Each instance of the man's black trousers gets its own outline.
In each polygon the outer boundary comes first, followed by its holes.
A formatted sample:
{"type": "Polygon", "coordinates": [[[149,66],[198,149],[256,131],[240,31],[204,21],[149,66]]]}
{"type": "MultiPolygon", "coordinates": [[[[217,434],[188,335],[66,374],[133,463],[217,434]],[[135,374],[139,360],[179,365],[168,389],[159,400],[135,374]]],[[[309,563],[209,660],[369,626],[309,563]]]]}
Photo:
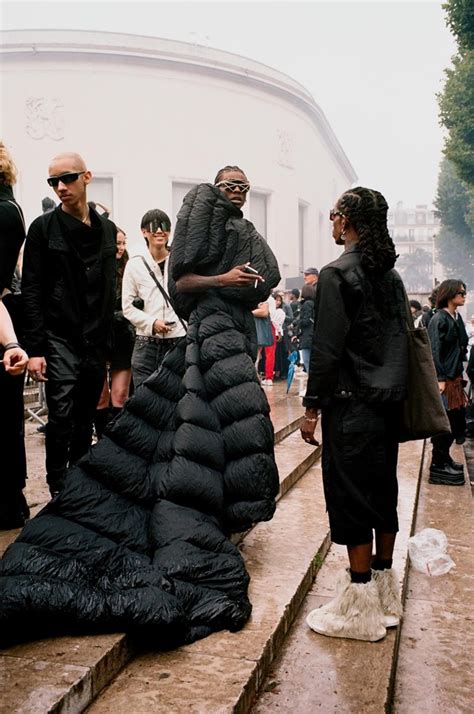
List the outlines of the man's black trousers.
{"type": "Polygon", "coordinates": [[[66,340],[48,335],[47,356],[47,381],[45,385],[48,410],[48,422],[46,430],[46,461],[47,481],[52,491],[60,490],[64,481],[67,467],[71,465],[87,452],[92,442],[92,423],[105,378],[106,357],[104,349],[90,345],[79,348],[72,345],[66,340]]]}

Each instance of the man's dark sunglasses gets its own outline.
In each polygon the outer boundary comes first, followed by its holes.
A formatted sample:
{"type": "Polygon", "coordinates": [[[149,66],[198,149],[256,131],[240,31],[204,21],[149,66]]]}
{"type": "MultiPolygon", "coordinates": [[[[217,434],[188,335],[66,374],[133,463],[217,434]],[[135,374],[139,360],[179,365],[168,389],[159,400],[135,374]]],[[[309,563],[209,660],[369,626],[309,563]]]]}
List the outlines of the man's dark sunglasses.
{"type": "Polygon", "coordinates": [[[235,180],[237,181],[225,181],[225,180],[216,184],[216,187],[223,188],[231,192],[235,192],[238,189],[242,193],[247,193],[250,189],[250,183],[246,182],[235,180]]]}
{"type": "Polygon", "coordinates": [[[58,186],[59,182],[61,182],[67,185],[72,183],[76,181],[80,175],[84,174],[86,172],[82,171],[76,172],[67,173],[57,176],[52,176],[47,178],[47,182],[50,186],[54,188],[58,186]]]}
{"type": "Polygon", "coordinates": [[[336,216],[345,217],[343,213],[342,212],[331,209],[329,213],[329,217],[330,221],[333,221],[334,220],[336,216]]]}

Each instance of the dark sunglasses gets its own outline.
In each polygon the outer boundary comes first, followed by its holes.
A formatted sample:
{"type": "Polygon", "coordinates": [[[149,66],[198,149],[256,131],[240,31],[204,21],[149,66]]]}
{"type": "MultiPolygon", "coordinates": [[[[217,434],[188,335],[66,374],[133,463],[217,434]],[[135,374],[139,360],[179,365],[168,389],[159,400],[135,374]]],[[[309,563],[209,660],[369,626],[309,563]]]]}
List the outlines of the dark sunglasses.
{"type": "Polygon", "coordinates": [[[345,216],[342,212],[331,209],[329,213],[329,217],[330,221],[333,221],[334,220],[336,216],[345,217],[345,216]]]}
{"type": "Polygon", "coordinates": [[[159,232],[164,233],[170,232],[170,226],[163,222],[161,222],[155,219],[148,224],[148,231],[154,234],[159,232]]]}
{"type": "Polygon", "coordinates": [[[236,181],[222,181],[218,183],[217,182],[216,187],[222,188],[231,192],[235,192],[237,189],[242,193],[247,193],[250,189],[250,185],[248,182],[236,181]]]}
{"type": "Polygon", "coordinates": [[[84,174],[86,171],[76,172],[67,173],[58,176],[54,176],[47,178],[47,182],[50,186],[54,188],[58,186],[59,182],[67,185],[72,183],[76,181],[80,175],[84,174]]]}
{"type": "Polygon", "coordinates": [[[461,290],[457,292],[456,295],[459,295],[465,297],[467,293],[465,292],[467,291],[461,290]]]}

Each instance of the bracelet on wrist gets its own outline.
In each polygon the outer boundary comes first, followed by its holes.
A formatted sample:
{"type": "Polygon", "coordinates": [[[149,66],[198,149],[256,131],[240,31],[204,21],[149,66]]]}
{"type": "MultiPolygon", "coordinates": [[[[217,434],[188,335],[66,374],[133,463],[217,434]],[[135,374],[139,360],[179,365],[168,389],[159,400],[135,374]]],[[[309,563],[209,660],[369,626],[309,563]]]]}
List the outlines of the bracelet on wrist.
{"type": "Polygon", "coordinates": [[[319,420],[318,419],[317,417],[313,418],[305,415],[304,418],[305,420],[309,422],[315,423],[319,420]]]}
{"type": "Polygon", "coordinates": [[[4,347],[4,351],[15,348],[21,348],[20,344],[16,342],[9,342],[11,343],[7,343],[4,347]]]}

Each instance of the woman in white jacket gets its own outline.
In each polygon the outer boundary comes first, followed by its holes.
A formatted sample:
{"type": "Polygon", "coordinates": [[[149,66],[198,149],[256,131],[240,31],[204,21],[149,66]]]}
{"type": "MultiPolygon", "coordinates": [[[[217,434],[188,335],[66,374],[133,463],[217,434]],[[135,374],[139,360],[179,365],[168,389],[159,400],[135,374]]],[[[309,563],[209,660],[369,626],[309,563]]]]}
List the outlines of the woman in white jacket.
{"type": "Polygon", "coordinates": [[[135,345],[132,357],[132,373],[135,387],[137,387],[159,367],[165,355],[185,334],[185,330],[166,296],[167,292],[169,255],[168,242],[171,230],[171,223],[168,215],[159,209],[150,209],[142,218],[141,229],[147,245],[147,251],[142,255],[136,255],[130,258],[125,269],[122,286],[122,306],[124,315],[136,329],[135,345]]]}

